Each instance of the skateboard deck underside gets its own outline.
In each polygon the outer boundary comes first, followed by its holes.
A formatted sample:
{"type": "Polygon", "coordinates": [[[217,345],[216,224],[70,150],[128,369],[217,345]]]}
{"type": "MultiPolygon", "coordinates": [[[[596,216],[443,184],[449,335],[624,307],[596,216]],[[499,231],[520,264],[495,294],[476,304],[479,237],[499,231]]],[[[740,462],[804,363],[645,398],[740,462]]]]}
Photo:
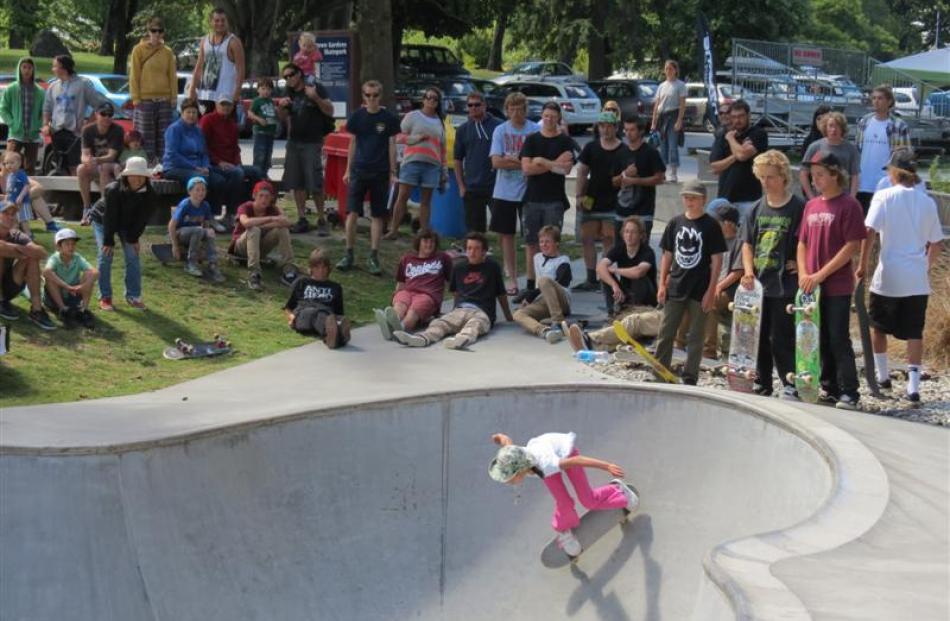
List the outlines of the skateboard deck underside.
{"type": "Polygon", "coordinates": [[[727,363],[727,382],[731,390],[752,393],[755,376],[756,363],[760,334],[762,299],[763,295],[761,285],[756,279],[753,290],[748,290],[741,286],[737,290],[733,301],[734,307],[731,328],[730,348],[727,363]]]}

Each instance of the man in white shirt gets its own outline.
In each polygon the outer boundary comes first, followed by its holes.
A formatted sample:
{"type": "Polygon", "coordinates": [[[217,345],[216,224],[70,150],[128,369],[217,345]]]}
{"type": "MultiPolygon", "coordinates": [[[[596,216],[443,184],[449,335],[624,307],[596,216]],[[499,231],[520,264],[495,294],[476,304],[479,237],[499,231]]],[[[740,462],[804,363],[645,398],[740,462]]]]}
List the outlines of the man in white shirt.
{"type": "Polygon", "coordinates": [[[872,344],[878,381],[882,388],[890,388],[887,360],[887,334],[907,342],[908,372],[907,399],[913,402],[919,401],[920,366],[922,361],[922,337],[928,299],[931,291],[928,274],[939,253],[943,235],[935,202],[925,193],[914,188],[919,181],[914,154],[910,149],[897,149],[891,156],[885,168],[894,186],[875,193],[865,220],[868,236],[863,242],[858,277],[863,277],[867,272],[869,254],[876,236],[880,235],[880,258],[870,283],[869,317],[872,330],[872,344]]]}
{"type": "Polygon", "coordinates": [[[910,147],[909,132],[906,123],[891,112],[896,102],[890,86],[882,85],[873,89],[871,97],[873,112],[866,115],[858,121],[855,144],[860,152],[860,182],[856,196],[866,215],[877,185],[881,178],[885,176],[884,169],[893,151],[901,147],[910,147]]]}

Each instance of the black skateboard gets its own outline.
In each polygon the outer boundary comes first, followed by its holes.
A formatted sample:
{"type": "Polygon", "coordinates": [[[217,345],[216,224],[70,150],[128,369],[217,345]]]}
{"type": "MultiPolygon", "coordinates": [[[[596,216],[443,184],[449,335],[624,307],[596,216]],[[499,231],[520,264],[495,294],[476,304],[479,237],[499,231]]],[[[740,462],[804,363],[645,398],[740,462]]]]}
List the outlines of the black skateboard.
{"type": "Polygon", "coordinates": [[[171,243],[165,243],[159,244],[153,243],[150,245],[152,253],[159,262],[166,266],[175,262],[175,260],[171,243]]]}
{"type": "Polygon", "coordinates": [[[864,369],[865,379],[872,395],[878,398],[883,397],[876,380],[875,368],[869,323],[869,318],[865,301],[865,278],[858,280],[855,290],[853,307],[858,318],[860,336],[862,344],[862,352],[864,360],[864,369]]]}
{"type": "Polygon", "coordinates": [[[173,360],[178,360],[218,356],[232,352],[231,342],[223,339],[218,335],[214,335],[214,340],[209,342],[201,342],[189,343],[179,338],[175,340],[175,345],[164,350],[163,355],[166,359],[173,360]]]}

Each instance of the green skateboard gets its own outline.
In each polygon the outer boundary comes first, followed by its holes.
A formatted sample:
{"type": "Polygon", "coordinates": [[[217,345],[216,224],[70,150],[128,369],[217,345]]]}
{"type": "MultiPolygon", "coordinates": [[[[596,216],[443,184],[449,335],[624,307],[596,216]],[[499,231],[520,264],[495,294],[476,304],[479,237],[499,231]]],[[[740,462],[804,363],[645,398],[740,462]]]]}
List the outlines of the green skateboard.
{"type": "Polygon", "coordinates": [[[794,383],[801,399],[806,402],[817,403],[819,391],[821,366],[820,355],[820,286],[816,286],[812,293],[806,293],[800,289],[796,293],[794,303],[786,307],[787,313],[795,315],[795,372],[788,377],[789,381],[794,383]]]}

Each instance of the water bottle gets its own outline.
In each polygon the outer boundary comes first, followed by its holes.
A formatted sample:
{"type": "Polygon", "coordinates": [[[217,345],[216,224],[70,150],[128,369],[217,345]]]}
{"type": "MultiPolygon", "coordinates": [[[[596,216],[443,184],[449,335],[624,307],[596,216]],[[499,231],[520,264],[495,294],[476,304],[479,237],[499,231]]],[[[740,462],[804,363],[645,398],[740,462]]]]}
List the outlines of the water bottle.
{"type": "Polygon", "coordinates": [[[580,350],[574,353],[574,356],[578,361],[586,363],[605,363],[609,361],[609,353],[604,351],[584,350],[580,350]]]}

